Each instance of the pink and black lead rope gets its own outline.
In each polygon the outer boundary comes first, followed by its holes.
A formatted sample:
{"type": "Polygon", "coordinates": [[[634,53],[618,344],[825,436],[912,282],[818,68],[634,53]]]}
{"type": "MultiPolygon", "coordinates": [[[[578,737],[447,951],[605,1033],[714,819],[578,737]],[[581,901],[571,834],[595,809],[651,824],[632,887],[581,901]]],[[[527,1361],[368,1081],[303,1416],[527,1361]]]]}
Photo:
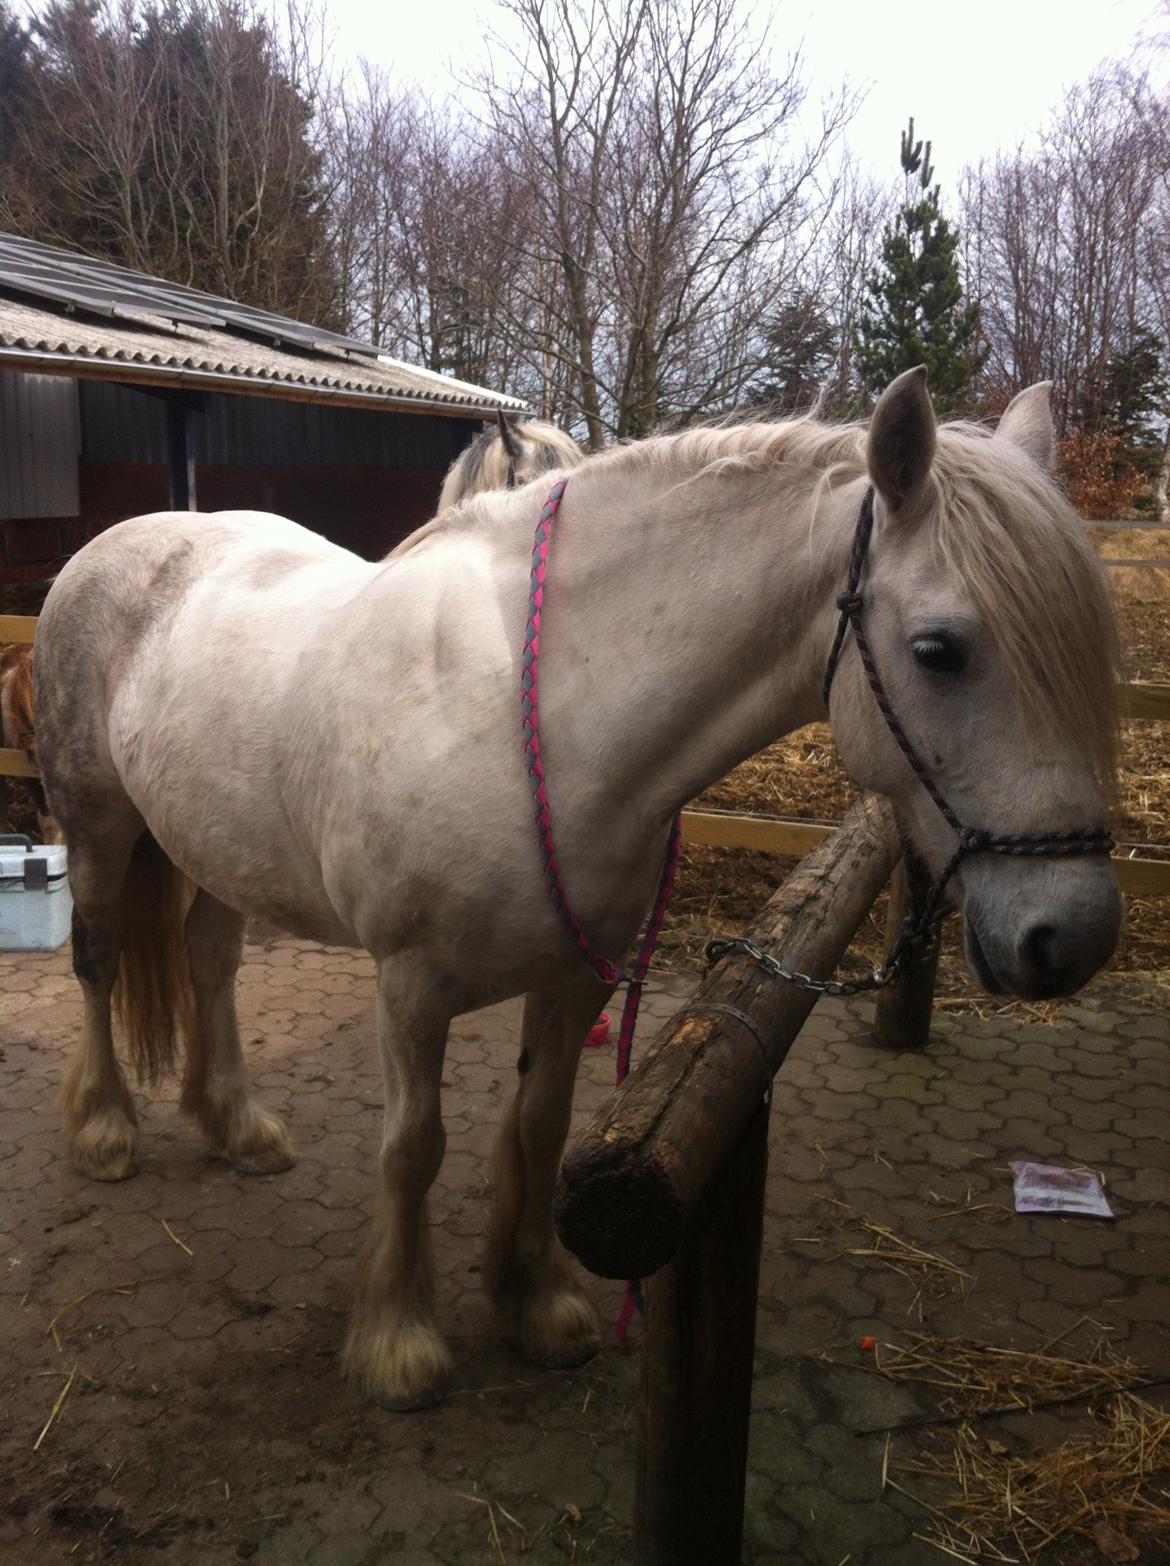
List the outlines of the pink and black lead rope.
{"type": "MultiPolygon", "coordinates": [[[[553,524],[568,482],[567,478],[556,482],[542,507],[535,531],[530,582],[529,606],[522,660],[521,699],[525,755],[532,794],[546,884],[561,923],[602,984],[611,989],[624,980],[628,983],[617,1044],[616,1081],[620,1085],[628,1075],[634,1034],[643,987],[668,909],[677,871],[681,839],[681,817],[675,817],[653,908],[631,973],[596,953],[569,905],[555,851],[548,791],[540,753],[538,676],[541,620],[553,524]]],[[[638,1284],[632,1281],[626,1285],[626,1296],[614,1333],[615,1342],[622,1342],[635,1308],[641,1308],[638,1284]]]]}

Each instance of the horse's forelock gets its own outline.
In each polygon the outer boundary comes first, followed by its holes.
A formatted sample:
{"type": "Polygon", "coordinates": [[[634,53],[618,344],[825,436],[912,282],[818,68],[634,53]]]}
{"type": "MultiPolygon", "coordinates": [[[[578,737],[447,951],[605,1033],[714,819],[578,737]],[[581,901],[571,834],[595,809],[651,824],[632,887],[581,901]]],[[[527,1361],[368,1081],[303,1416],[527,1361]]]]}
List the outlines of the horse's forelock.
{"type": "Polygon", "coordinates": [[[1089,759],[1104,791],[1115,789],[1119,753],[1122,656],[1107,573],[1081,519],[1049,476],[1020,450],[969,424],[940,427],[938,456],[933,471],[936,501],[932,519],[932,538],[941,558],[964,586],[994,638],[1031,717],[1041,726],[1062,728],[1089,759]]]}

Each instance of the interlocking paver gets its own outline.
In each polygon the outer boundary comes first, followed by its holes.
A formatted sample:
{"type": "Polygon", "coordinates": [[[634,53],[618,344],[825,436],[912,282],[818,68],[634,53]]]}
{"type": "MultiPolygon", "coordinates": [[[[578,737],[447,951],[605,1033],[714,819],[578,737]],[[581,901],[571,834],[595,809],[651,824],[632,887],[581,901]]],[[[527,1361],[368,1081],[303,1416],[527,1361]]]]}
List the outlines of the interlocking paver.
{"type": "MultiPolygon", "coordinates": [[[[267,936],[248,945],[239,991],[248,1066],[263,1101],[287,1118],[301,1161],[287,1175],[249,1179],[205,1154],[197,1129],[179,1115],[174,1084],[141,1095],[141,1174],[120,1186],[89,1185],[69,1168],[55,1100],[81,1016],[65,954],[0,957],[4,1036],[0,1038],[0,1359],[1,1566],[107,1560],[146,1566],[164,1550],[172,1566],[232,1561],[474,1566],[500,1557],[490,1543],[486,1502],[506,1506],[523,1534],[500,1534],[508,1560],[527,1542],[536,1566],[578,1553],[601,1566],[629,1562],[640,1327],[579,1372],[551,1372],[522,1362],[501,1340],[480,1286],[490,1150],[514,1085],[520,1004],[501,1005],[455,1023],[443,1078],[449,1153],[433,1195],[438,1310],[456,1361],[454,1393],[439,1409],[403,1418],[366,1403],[338,1374],[353,1268],[374,1203],[382,1092],[372,1026],[373,966],[365,956],[267,936]],[[75,1385],[41,1452],[30,1450],[63,1377],[76,1364],[75,1385]]],[[[787,1566],[917,1566],[940,1557],[917,1539],[925,1514],[879,1484],[884,1436],[859,1434],[930,1414],[930,1393],[875,1379],[860,1338],[900,1341],[920,1328],[1006,1346],[1039,1343],[1093,1315],[1115,1344],[1164,1376],[1170,1364],[1164,1262],[1170,1242],[1170,1026],[1161,1015],[1088,997],[1069,1009],[1060,1029],[940,1014],[928,1053],[909,1057],[870,1049],[864,1004],[822,1003],[786,1062],[775,1092],[747,1507],[747,1558],[787,1566]],[[1101,1168],[1119,1215],[1113,1224],[1013,1215],[1008,1160],[1022,1155],[1101,1168]],[[826,1197],[969,1270],[968,1291],[930,1289],[860,1250],[873,1249],[826,1197]]],[[[613,1048],[585,1054],[575,1116],[579,1124],[610,1092],[613,1048]]],[[[690,984],[678,978],[649,989],[643,1035],[671,1013],[690,984]]],[[[620,1285],[586,1280],[606,1321],[620,1304],[620,1285]]]]}

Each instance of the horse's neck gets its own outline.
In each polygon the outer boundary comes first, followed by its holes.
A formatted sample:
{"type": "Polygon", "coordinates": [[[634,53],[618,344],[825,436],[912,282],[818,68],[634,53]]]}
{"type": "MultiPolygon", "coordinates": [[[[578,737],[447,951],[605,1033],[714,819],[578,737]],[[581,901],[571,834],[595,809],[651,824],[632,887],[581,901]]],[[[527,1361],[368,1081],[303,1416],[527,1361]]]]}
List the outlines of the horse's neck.
{"type": "Polygon", "coordinates": [[[823,714],[821,684],[848,547],[854,485],[822,500],[813,519],[814,476],[731,472],[686,483],[662,470],[601,471],[574,474],[551,555],[541,676],[541,696],[549,763],[562,743],[577,766],[600,771],[603,790],[653,820],[663,819],[755,751],[823,714]]]}

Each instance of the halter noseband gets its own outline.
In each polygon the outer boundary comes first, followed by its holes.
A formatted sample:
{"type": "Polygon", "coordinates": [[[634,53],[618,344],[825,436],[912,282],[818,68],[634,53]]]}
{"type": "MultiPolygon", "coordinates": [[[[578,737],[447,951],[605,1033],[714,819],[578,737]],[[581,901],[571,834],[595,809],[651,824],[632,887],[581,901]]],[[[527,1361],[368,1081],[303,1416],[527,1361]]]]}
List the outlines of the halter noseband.
{"type": "Polygon", "coordinates": [[[926,896],[927,909],[921,910],[916,925],[937,916],[944,889],[963,858],[982,852],[1016,856],[1067,856],[1109,853],[1115,842],[1106,828],[1043,834],[996,834],[964,824],[933,780],[898,719],[883,686],[861,622],[864,602],[860,587],[873,527],[875,490],[870,485],[862,501],[853,539],[846,589],[837,599],[839,620],[826,667],[822,695],[827,710],[832,684],[848,631],[852,628],[866,677],[886,726],[937,809],[958,838],[957,848],[926,896]]]}

